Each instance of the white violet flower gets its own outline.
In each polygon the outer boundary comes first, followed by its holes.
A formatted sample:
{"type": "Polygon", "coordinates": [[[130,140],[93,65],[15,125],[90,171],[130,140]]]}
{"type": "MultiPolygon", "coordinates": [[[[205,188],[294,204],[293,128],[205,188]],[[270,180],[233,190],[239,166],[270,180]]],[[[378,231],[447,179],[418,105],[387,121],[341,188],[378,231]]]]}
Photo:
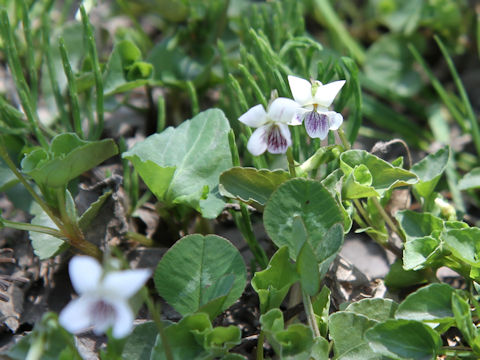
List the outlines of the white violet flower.
{"type": "Polygon", "coordinates": [[[290,99],[280,97],[276,99],[271,103],[266,111],[261,104],[255,106],[239,117],[239,121],[251,127],[257,128],[251,136],[247,144],[247,148],[252,155],[256,156],[260,155],[266,151],[275,154],[285,153],[288,147],[292,145],[291,137],[288,125],[300,125],[294,121],[299,109],[298,103],[290,99]]]}
{"type": "Polygon", "coordinates": [[[151,270],[145,269],[114,271],[104,274],[101,266],[94,258],[86,256],[76,256],[69,262],[69,272],[71,281],[75,290],[80,296],[69,303],[61,312],[59,318],[60,324],[68,331],[75,334],[84,331],[93,326],[94,333],[98,335],[106,332],[109,328],[113,326],[113,337],[118,338],[124,337],[132,331],[134,314],[127,300],[134,295],[144,284],[151,275],[151,270]]]}
{"type": "Polygon", "coordinates": [[[304,79],[289,75],[288,80],[293,97],[297,103],[302,107],[297,116],[296,122],[300,123],[305,119],[305,127],[307,132],[310,137],[324,139],[327,135],[329,130],[337,130],[341,125],[343,121],[343,116],[336,112],[327,110],[345,83],[345,80],[335,81],[324,85],[318,81],[310,82],[304,79]]]}

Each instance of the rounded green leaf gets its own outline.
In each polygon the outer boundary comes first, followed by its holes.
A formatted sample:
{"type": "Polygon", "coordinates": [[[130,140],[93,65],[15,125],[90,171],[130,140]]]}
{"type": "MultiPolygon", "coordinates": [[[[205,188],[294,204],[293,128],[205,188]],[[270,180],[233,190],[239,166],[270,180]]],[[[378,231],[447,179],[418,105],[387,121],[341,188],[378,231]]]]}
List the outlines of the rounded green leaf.
{"type": "Polygon", "coordinates": [[[263,218],[266,231],[273,241],[279,247],[288,246],[291,258],[295,260],[304,243],[297,239],[295,229],[295,219],[301,219],[306,233],[306,240],[311,246],[319,262],[324,260],[337,251],[343,242],[343,237],[340,243],[336,237],[329,237],[330,243],[324,243],[325,236],[330,228],[337,223],[343,223],[343,217],[338,205],[329,192],[321,183],[316,181],[297,178],[288,181],[281,185],[272,195],[266,204],[263,218]]]}
{"type": "Polygon", "coordinates": [[[201,308],[224,296],[222,303],[210,308],[215,313],[209,314],[212,318],[220,312],[232,305],[241,295],[246,283],[246,270],[243,259],[237,249],[227,240],[215,235],[204,236],[196,234],[186,236],[178,241],[163,257],[158,264],[154,277],[156,289],[160,295],[182,315],[195,312],[201,308]]]}
{"type": "Polygon", "coordinates": [[[449,148],[446,147],[439,150],[435,153],[431,154],[412,166],[411,171],[419,177],[419,182],[413,186],[422,197],[426,198],[431,195],[441,176],[445,170],[447,165],[450,153],[449,148]]]}
{"type": "Polygon", "coordinates": [[[440,335],[433,330],[427,325],[417,321],[411,320],[388,320],[374,326],[366,332],[365,336],[373,350],[380,355],[395,359],[416,359],[420,360],[431,359],[435,359],[442,345],[442,341],[440,335]]]}
{"type": "Polygon", "coordinates": [[[472,228],[454,229],[445,232],[441,234],[441,238],[444,242],[448,250],[450,250],[455,257],[473,266],[480,266],[480,229],[475,227],[472,228]]]}
{"type": "Polygon", "coordinates": [[[452,294],[454,290],[450,285],[434,283],[424,287],[409,295],[399,306],[396,312],[395,317],[398,319],[419,320],[417,321],[428,320],[441,320],[447,318],[453,318],[454,315],[452,310],[451,301],[452,294]]]}

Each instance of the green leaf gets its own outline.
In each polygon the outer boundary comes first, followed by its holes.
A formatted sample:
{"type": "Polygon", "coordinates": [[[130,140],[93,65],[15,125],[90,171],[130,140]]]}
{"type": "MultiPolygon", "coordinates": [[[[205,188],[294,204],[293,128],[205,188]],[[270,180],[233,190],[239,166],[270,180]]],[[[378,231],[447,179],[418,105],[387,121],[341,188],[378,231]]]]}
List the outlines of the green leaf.
{"type": "Polygon", "coordinates": [[[435,322],[436,323],[452,323],[454,314],[452,313],[451,299],[454,289],[450,286],[446,284],[441,284],[435,283],[421,288],[408,296],[399,306],[394,317],[400,319],[435,322]]]}
{"type": "Polygon", "coordinates": [[[446,247],[455,257],[472,266],[480,267],[480,262],[479,258],[480,250],[480,228],[474,228],[454,229],[446,231],[441,234],[441,238],[444,242],[446,247]]]}
{"type": "Polygon", "coordinates": [[[438,237],[444,226],[443,220],[429,213],[420,213],[409,210],[400,210],[395,216],[401,228],[404,232],[408,242],[408,240],[430,236],[438,237]]]}
{"type": "Polygon", "coordinates": [[[394,166],[372,154],[362,150],[350,150],[343,153],[340,157],[340,167],[345,174],[346,179],[342,191],[342,199],[351,199],[374,196],[383,196],[389,190],[399,186],[403,186],[416,183],[418,179],[416,175],[404,169],[394,166]]]}
{"type": "MultiPolygon", "coordinates": [[[[174,359],[195,359],[201,355],[205,355],[205,351],[202,339],[213,329],[209,319],[208,315],[204,313],[198,313],[185,316],[180,322],[170,325],[164,330],[174,359]]],[[[152,354],[150,359],[161,360],[167,360],[164,350],[164,348],[161,337],[157,336],[155,344],[152,350],[152,354]]]]}
{"type": "Polygon", "coordinates": [[[150,78],[153,72],[153,65],[140,61],[141,57],[141,53],[135,44],[127,40],[123,40],[115,44],[114,48],[106,65],[104,77],[104,95],[112,95],[116,93],[128,91],[151,82],[150,78]]]}
{"type": "MultiPolygon", "coordinates": [[[[60,239],[54,236],[47,234],[33,231],[29,231],[29,235],[35,255],[37,255],[41,260],[50,258],[56,255],[60,252],[66,249],[69,245],[64,239],[60,239]]],[[[41,211],[31,220],[31,224],[35,225],[39,225],[59,230],[56,225],[45,212],[41,211]]]]}
{"type": "Polygon", "coordinates": [[[273,255],[266,269],[255,273],[251,282],[253,288],[258,294],[260,302],[260,310],[263,315],[271,309],[279,307],[281,304],[292,284],[298,281],[298,277],[295,266],[290,260],[287,246],[283,246],[273,255]]]}
{"type": "Polygon", "coordinates": [[[194,312],[221,297],[226,296],[220,307],[210,308],[209,317],[213,318],[234,303],[241,295],[246,283],[246,271],[242,256],[234,246],[225,239],[215,235],[204,236],[196,234],[186,236],[178,241],[161,259],[156,269],[154,277],[156,289],[161,296],[182,315],[194,312]]]}
{"type": "Polygon", "coordinates": [[[403,256],[404,270],[419,270],[428,267],[436,267],[435,261],[442,255],[442,245],[439,239],[431,236],[415,238],[407,241],[404,246],[403,256]]]}
{"type": "Polygon", "coordinates": [[[281,185],[272,195],[266,204],[263,218],[267,233],[278,247],[288,245],[291,259],[296,259],[303,244],[296,241],[294,225],[294,220],[297,216],[302,219],[307,235],[307,240],[314,252],[318,262],[323,261],[337,252],[343,242],[343,238],[334,237],[326,238],[326,234],[333,225],[343,222],[343,216],[336,202],[322,184],[316,181],[297,178],[288,181],[281,185]]]}
{"type": "Polygon", "coordinates": [[[401,33],[408,35],[414,32],[419,24],[422,17],[422,12],[424,8],[424,0],[411,1],[393,0],[389,0],[387,1],[377,1],[377,8],[379,19],[394,32],[401,33]]]}
{"type": "Polygon", "coordinates": [[[473,348],[475,338],[477,337],[477,330],[473,323],[470,307],[467,301],[460,296],[457,292],[453,292],[451,300],[452,302],[452,308],[455,318],[456,326],[461,332],[469,345],[473,348]]]}
{"type": "Polygon", "coordinates": [[[227,354],[228,350],[237,345],[241,343],[241,329],[237,326],[231,325],[227,327],[215,327],[205,338],[205,343],[204,348],[214,357],[218,357],[227,354]]]}
{"type": "Polygon", "coordinates": [[[445,147],[432,154],[431,154],[412,166],[411,171],[418,176],[419,182],[413,186],[417,193],[424,198],[428,198],[433,192],[441,176],[446,169],[450,153],[449,147],[445,147]]]}
{"type": "Polygon", "coordinates": [[[458,186],[459,190],[466,190],[478,188],[480,187],[480,167],[471,170],[469,173],[465,174],[463,178],[459,180],[458,186]]]}
{"type": "Polygon", "coordinates": [[[71,180],[101,163],[107,159],[118,153],[117,147],[112,139],[106,139],[99,141],[87,141],[81,140],[75,133],[66,133],[58,135],[53,138],[48,152],[42,149],[39,149],[30,153],[22,160],[21,164],[23,172],[31,177],[40,185],[48,187],[60,187],[65,185],[71,180]]]}
{"type": "Polygon", "coordinates": [[[300,228],[294,224],[294,229],[296,236],[296,240],[304,238],[304,243],[297,257],[296,270],[300,277],[300,281],[302,290],[311,296],[315,295],[319,291],[320,283],[320,275],[318,263],[313,249],[310,243],[306,239],[306,230],[301,221],[301,217],[296,217],[295,220],[300,219],[298,222],[301,224],[301,230],[295,231],[295,230],[300,228]]]}
{"type": "Polygon", "coordinates": [[[419,72],[412,66],[414,62],[413,56],[408,49],[408,43],[418,39],[408,38],[395,34],[386,34],[381,37],[370,46],[366,53],[366,59],[364,69],[366,78],[377,86],[398,95],[406,97],[414,95],[421,89],[422,81],[419,72]]]}
{"type": "Polygon", "coordinates": [[[411,320],[388,320],[376,325],[367,331],[365,335],[372,349],[380,355],[386,356],[389,358],[402,360],[405,359],[416,359],[421,360],[430,359],[434,360],[440,351],[442,344],[441,336],[433,330],[427,325],[417,321],[411,320]]]}
{"type": "Polygon", "coordinates": [[[328,319],[330,311],[330,297],[331,293],[327,286],[323,286],[322,290],[316,295],[312,299],[312,305],[313,309],[320,332],[321,335],[325,337],[327,336],[328,326],[328,319]]]}
{"type": "Polygon", "coordinates": [[[79,226],[83,231],[87,230],[90,224],[98,214],[100,210],[105,202],[112,194],[112,189],[104,193],[94,202],[86,209],[80,217],[78,221],[79,226]]]}
{"type": "Polygon", "coordinates": [[[364,316],[350,312],[340,311],[330,315],[329,324],[330,335],[334,342],[334,349],[335,359],[381,359],[381,356],[375,354],[373,350],[369,347],[368,343],[365,339],[365,332],[377,323],[377,321],[371,320],[364,316]]]}
{"type": "Polygon", "coordinates": [[[5,191],[13,186],[19,182],[18,178],[15,175],[8,167],[3,160],[3,159],[0,158],[0,191],[5,191]]]}
{"type": "Polygon", "coordinates": [[[228,139],[229,123],[222,111],[217,109],[210,109],[199,114],[192,119],[184,122],[177,128],[170,127],[161,133],[152,135],[123,154],[123,157],[130,160],[146,184],[159,200],[170,206],[177,204],[185,204],[202,213],[203,217],[214,218],[222,211],[225,203],[218,192],[218,180],[221,173],[231,167],[232,163],[228,139]]]}
{"type": "Polygon", "coordinates": [[[151,360],[152,349],[154,346],[158,333],[157,327],[154,322],[150,321],[136,326],[131,334],[127,338],[122,354],[122,358],[126,360],[132,359],[143,360],[151,360]]]}
{"type": "Polygon", "coordinates": [[[344,310],[348,312],[352,312],[356,314],[365,316],[371,320],[374,320],[380,322],[390,319],[394,318],[395,313],[399,305],[393,301],[389,299],[373,298],[368,298],[352,303],[344,310]]]}
{"type": "Polygon", "coordinates": [[[279,185],[290,179],[289,173],[283,170],[270,171],[265,169],[259,170],[252,168],[234,167],[220,174],[219,187],[220,192],[223,196],[242,201],[257,208],[257,209],[262,210],[273,191],[277,189],[279,185]]]}
{"type": "Polygon", "coordinates": [[[402,259],[397,259],[391,266],[389,271],[385,277],[385,284],[388,288],[395,289],[400,289],[411,286],[426,283],[427,279],[423,273],[419,271],[405,270],[403,264],[402,259]]]}

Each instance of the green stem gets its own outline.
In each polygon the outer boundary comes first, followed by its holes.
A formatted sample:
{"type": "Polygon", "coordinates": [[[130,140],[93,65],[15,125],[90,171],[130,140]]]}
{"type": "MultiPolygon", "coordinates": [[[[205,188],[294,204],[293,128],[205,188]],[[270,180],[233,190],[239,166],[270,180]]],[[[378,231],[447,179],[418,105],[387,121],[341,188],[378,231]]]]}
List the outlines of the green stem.
{"type": "Polygon", "coordinates": [[[376,197],[371,197],[372,201],[374,205],[377,209],[385,222],[387,223],[391,230],[397,234],[405,243],[406,239],[404,235],[398,228],[391,218],[387,213],[376,197]]]}
{"type": "Polygon", "coordinates": [[[40,225],[35,225],[28,223],[10,221],[2,218],[0,220],[0,224],[10,228],[27,231],[33,231],[46,234],[51,235],[58,238],[65,239],[65,237],[63,233],[56,229],[40,225]]]}
{"type": "Polygon", "coordinates": [[[93,138],[95,139],[99,139],[103,130],[104,122],[104,108],[103,85],[103,80],[96,46],[92,28],[85,10],[83,4],[80,7],[81,16],[88,47],[90,54],[91,59],[93,63],[93,71],[95,80],[96,94],[96,106],[97,124],[93,138]]]}
{"type": "Polygon", "coordinates": [[[310,297],[306,292],[302,290],[303,301],[306,314],[309,325],[311,328],[313,332],[315,338],[317,338],[321,336],[315,316],[312,303],[310,297]]]}
{"type": "Polygon", "coordinates": [[[346,136],[342,128],[339,128],[338,131],[337,131],[341,141],[346,150],[350,150],[351,149],[351,145],[346,136]]]}
{"type": "Polygon", "coordinates": [[[438,36],[434,36],[434,40],[435,39],[446,61],[451,73],[458,90],[463,103],[466,109],[468,117],[471,127],[471,133],[476,150],[478,156],[480,154],[480,132],[477,118],[474,113],[472,106],[464,86],[456,69],[452,59],[449,54],[446,48],[441,40],[438,36]]]}
{"type": "Polygon", "coordinates": [[[62,60],[64,71],[67,78],[68,89],[70,97],[71,111],[73,118],[74,127],[75,131],[80,137],[80,138],[84,139],[84,135],[81,122],[80,109],[78,97],[78,93],[75,76],[71,67],[68,57],[67,51],[64,40],[62,37],[59,40],[59,48],[62,60]]]}
{"type": "Polygon", "coordinates": [[[289,169],[290,175],[293,179],[294,178],[298,175],[296,175],[295,162],[293,156],[292,148],[288,146],[286,154],[288,162],[289,169]]]}
{"type": "Polygon", "coordinates": [[[263,347],[265,335],[263,331],[261,331],[258,337],[257,341],[256,360],[263,360],[264,358],[264,351],[263,347]]]}
{"type": "Polygon", "coordinates": [[[346,47],[350,54],[358,63],[363,64],[365,61],[365,52],[360,45],[349,33],[344,24],[345,22],[340,19],[331,4],[329,0],[315,0],[313,3],[316,19],[322,20],[332,33],[336,35],[342,44],[346,47]]]}
{"type": "Polygon", "coordinates": [[[165,352],[165,356],[167,360],[174,360],[173,354],[171,348],[169,341],[166,335],[163,323],[160,317],[161,310],[159,305],[155,306],[155,304],[153,300],[149,294],[148,289],[144,286],[141,291],[143,297],[149,311],[156,325],[159,334],[162,341],[162,345],[165,352]]]}
{"type": "Polygon", "coordinates": [[[192,116],[194,116],[198,114],[200,110],[199,105],[198,99],[197,92],[194,85],[192,81],[187,81],[186,84],[186,88],[188,93],[191,100],[192,112],[192,116]]]}

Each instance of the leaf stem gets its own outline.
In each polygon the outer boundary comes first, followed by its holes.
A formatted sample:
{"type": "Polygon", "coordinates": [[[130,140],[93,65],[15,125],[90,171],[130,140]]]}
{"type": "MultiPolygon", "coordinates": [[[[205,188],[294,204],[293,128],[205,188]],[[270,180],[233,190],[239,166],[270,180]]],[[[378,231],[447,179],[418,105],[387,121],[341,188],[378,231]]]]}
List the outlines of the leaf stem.
{"type": "Polygon", "coordinates": [[[314,336],[314,338],[318,338],[321,336],[315,316],[312,303],[310,297],[306,292],[302,290],[303,301],[306,314],[309,325],[311,328],[313,332],[314,336]]]}
{"type": "Polygon", "coordinates": [[[263,360],[264,358],[264,351],[263,347],[265,335],[263,331],[260,331],[257,341],[256,360],[263,360]]]}
{"type": "Polygon", "coordinates": [[[346,150],[350,150],[351,149],[351,145],[346,136],[342,128],[339,128],[337,131],[340,139],[342,143],[346,150]]]}
{"type": "Polygon", "coordinates": [[[401,232],[393,221],[391,217],[387,213],[377,198],[373,196],[371,198],[374,205],[377,209],[385,222],[387,223],[391,230],[397,234],[405,243],[406,239],[403,233],[401,232]]]}
{"type": "Polygon", "coordinates": [[[295,163],[293,155],[292,148],[288,146],[286,154],[288,162],[288,164],[290,175],[293,179],[294,178],[298,175],[296,175],[295,163]]]}
{"type": "Polygon", "coordinates": [[[161,310],[160,304],[156,305],[155,304],[148,291],[147,287],[144,286],[141,291],[143,297],[149,311],[155,323],[162,342],[163,347],[165,352],[165,356],[167,360],[174,360],[174,359],[170,344],[166,335],[163,323],[160,316],[161,310]]]}
{"type": "Polygon", "coordinates": [[[36,225],[28,223],[11,221],[0,217],[0,224],[10,228],[27,231],[33,231],[46,234],[65,239],[65,237],[63,233],[56,229],[40,225],[36,225]]]}

